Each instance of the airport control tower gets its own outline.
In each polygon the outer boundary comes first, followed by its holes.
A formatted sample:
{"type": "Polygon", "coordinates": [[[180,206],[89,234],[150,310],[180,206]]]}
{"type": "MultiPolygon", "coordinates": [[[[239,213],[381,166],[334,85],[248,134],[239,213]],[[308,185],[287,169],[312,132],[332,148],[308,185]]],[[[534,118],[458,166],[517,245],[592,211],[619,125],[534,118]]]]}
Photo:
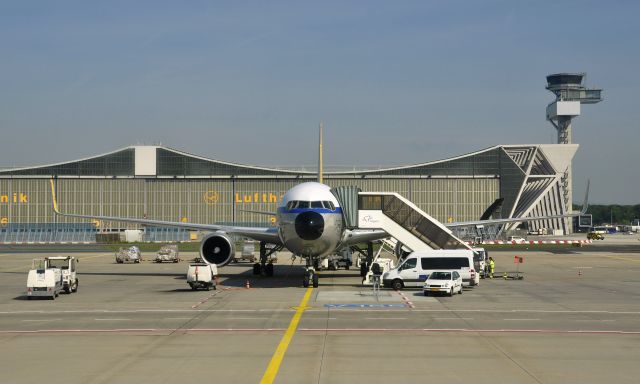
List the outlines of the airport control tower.
{"type": "MultiPolygon", "coordinates": [[[[547,76],[547,89],[555,94],[556,100],[548,105],[546,111],[546,117],[557,130],[558,134],[558,144],[568,144],[572,143],[572,119],[580,115],[581,104],[594,104],[600,102],[602,99],[601,93],[603,89],[587,89],[583,84],[586,74],[584,73],[558,73],[547,76]]],[[[562,183],[564,191],[564,201],[567,211],[572,211],[572,166],[570,163],[562,179],[562,183]]]]}

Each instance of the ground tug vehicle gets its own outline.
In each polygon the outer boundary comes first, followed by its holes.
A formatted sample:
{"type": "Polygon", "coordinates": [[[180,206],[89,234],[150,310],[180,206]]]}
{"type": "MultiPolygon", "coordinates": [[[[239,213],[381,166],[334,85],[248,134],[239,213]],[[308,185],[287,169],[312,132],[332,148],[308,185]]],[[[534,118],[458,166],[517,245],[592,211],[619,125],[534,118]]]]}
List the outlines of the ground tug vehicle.
{"type": "Polygon", "coordinates": [[[54,299],[58,296],[60,291],[64,290],[67,293],[77,292],[79,283],[77,275],[77,264],[78,260],[74,257],[68,256],[54,256],[41,259],[34,259],[32,263],[32,269],[29,271],[27,285],[27,296],[29,300],[34,296],[48,296],[54,299]]]}

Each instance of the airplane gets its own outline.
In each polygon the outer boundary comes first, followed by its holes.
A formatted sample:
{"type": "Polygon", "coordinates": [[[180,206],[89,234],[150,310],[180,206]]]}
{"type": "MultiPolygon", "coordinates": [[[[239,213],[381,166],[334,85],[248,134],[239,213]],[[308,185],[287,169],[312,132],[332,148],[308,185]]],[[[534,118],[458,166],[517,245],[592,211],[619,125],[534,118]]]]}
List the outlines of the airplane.
{"type": "MultiPolygon", "coordinates": [[[[260,242],[260,263],[255,265],[259,273],[264,273],[268,276],[273,274],[273,265],[267,265],[267,258],[271,253],[285,248],[295,256],[303,257],[306,262],[306,270],[303,276],[303,287],[318,287],[318,275],[316,271],[322,259],[345,248],[390,237],[384,230],[372,229],[345,229],[342,209],[338,200],[331,191],[331,187],[323,183],[322,168],[322,124],[319,139],[319,164],[318,181],[301,183],[293,187],[286,192],[280,202],[276,212],[253,211],[277,217],[276,226],[260,228],[177,222],[148,219],[87,215],[60,212],[58,205],[54,180],[50,179],[54,212],[59,216],[96,220],[136,223],[142,225],[208,231],[212,232],[202,239],[200,247],[201,258],[207,263],[223,267],[231,261],[235,252],[235,243],[232,236],[238,236],[250,238],[260,242]],[[272,248],[267,248],[267,244],[276,245],[272,248]]],[[[478,221],[443,223],[446,227],[456,227],[519,222],[570,217],[579,215],[575,214],[520,218],[498,219],[488,219],[486,214],[478,221]]],[[[486,211],[491,212],[497,208],[498,201],[486,211]]],[[[586,210],[586,198],[582,214],[586,210]]]]}

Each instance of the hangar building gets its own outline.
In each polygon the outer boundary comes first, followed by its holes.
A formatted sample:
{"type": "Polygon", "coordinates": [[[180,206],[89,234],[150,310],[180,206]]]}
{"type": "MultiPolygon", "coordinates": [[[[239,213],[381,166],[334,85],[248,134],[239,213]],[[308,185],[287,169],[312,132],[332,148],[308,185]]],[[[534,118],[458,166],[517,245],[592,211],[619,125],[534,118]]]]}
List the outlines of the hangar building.
{"type": "MultiPolygon", "coordinates": [[[[274,218],[246,211],[276,211],[278,203],[287,190],[298,183],[317,179],[315,172],[244,165],[211,159],[162,146],[133,146],[83,159],[48,165],[0,170],[0,242],[29,242],[94,241],[96,233],[136,229],[134,225],[111,222],[92,222],[54,216],[51,206],[52,202],[49,179],[55,178],[60,209],[65,212],[92,215],[131,217],[199,223],[212,223],[257,226],[273,225],[274,218]]],[[[505,198],[502,208],[494,217],[512,217],[560,214],[567,212],[561,178],[578,148],[578,144],[539,144],[535,145],[500,145],[449,159],[383,169],[324,172],[324,182],[332,187],[355,185],[366,191],[397,192],[406,197],[431,216],[443,222],[477,220],[489,205],[499,198],[505,198]]],[[[186,232],[169,229],[146,229],[146,240],[175,240],[184,238],[186,232]]],[[[570,220],[552,220],[529,224],[532,229],[542,227],[565,233],[571,232],[570,220]]]]}

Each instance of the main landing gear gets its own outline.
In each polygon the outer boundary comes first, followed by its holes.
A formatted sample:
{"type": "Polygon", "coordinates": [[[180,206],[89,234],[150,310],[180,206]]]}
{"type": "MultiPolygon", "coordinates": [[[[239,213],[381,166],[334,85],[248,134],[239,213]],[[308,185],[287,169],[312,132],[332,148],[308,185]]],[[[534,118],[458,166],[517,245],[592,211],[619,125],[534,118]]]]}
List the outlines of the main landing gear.
{"type": "Polygon", "coordinates": [[[274,275],[274,266],[272,260],[268,259],[271,255],[283,248],[282,246],[277,246],[270,248],[266,247],[267,242],[260,242],[260,262],[253,265],[253,275],[260,275],[270,277],[274,275]]]}

